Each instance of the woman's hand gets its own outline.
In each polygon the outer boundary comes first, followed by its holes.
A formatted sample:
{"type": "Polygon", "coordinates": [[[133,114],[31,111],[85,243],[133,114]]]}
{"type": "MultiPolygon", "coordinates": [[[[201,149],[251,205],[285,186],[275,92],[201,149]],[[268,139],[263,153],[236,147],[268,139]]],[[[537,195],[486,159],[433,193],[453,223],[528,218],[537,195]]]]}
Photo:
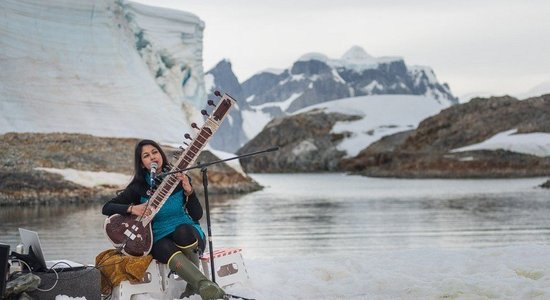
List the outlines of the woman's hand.
{"type": "Polygon", "coordinates": [[[137,205],[133,205],[129,207],[129,211],[128,212],[133,215],[140,216],[147,216],[151,215],[152,211],[150,207],[148,209],[147,206],[147,202],[142,204],[137,205]]]}
{"type": "Polygon", "coordinates": [[[193,193],[193,188],[190,183],[189,178],[188,176],[183,173],[176,173],[176,177],[180,180],[181,180],[181,183],[184,190],[185,195],[187,195],[187,196],[193,193]]]}

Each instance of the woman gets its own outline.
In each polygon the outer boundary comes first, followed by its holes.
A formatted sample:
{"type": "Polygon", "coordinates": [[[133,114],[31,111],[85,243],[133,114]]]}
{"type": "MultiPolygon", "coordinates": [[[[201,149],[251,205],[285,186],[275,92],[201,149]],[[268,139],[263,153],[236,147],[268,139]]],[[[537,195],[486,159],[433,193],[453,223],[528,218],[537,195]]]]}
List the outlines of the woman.
{"type": "MultiPolygon", "coordinates": [[[[182,173],[176,173],[177,178],[181,181],[154,217],[152,224],[153,237],[152,256],[157,260],[168,265],[172,270],[187,282],[186,290],[182,296],[188,296],[198,292],[202,299],[215,299],[224,298],[225,293],[217,284],[206,278],[198,268],[199,264],[199,256],[198,251],[204,251],[205,245],[205,235],[198,222],[203,214],[202,207],[194,191],[188,176],[182,173]]],[[[150,176],[151,164],[155,163],[162,172],[170,171],[170,165],[164,152],[158,144],[151,140],[142,140],[135,146],[134,161],[134,176],[132,180],[124,190],[103,206],[102,213],[108,216],[115,214],[129,214],[137,216],[150,215],[151,211],[147,204],[150,196],[151,183],[150,176]]]]}

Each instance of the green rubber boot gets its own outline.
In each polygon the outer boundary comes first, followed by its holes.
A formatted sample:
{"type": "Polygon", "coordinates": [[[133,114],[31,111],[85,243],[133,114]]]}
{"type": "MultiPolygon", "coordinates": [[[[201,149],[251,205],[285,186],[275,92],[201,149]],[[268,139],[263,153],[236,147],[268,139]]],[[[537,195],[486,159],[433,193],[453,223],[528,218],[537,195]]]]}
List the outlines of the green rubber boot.
{"type": "Polygon", "coordinates": [[[203,300],[224,299],[226,295],[224,291],[215,283],[209,280],[182,252],[177,252],[169,259],[168,264],[169,268],[175,272],[196,290],[197,290],[203,300]]]}
{"type": "MultiPolygon", "coordinates": [[[[199,269],[199,265],[200,261],[199,257],[196,251],[197,251],[198,243],[196,240],[195,242],[187,246],[183,246],[177,245],[181,250],[182,253],[199,269]]],[[[180,296],[180,298],[185,298],[189,297],[198,293],[196,289],[190,284],[187,284],[184,291],[180,296]]]]}

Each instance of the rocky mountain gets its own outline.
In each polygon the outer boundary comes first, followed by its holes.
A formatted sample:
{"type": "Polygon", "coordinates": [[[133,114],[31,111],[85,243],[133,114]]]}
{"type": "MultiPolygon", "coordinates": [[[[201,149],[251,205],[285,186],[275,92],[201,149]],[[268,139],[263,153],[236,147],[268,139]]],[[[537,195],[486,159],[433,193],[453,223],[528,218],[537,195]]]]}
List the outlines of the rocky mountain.
{"type": "MultiPolygon", "coordinates": [[[[418,128],[391,148],[380,145],[371,145],[354,158],[342,162],[343,169],[357,171],[367,175],[376,176],[409,177],[501,177],[524,176],[545,176],[550,174],[550,93],[543,96],[520,100],[508,96],[502,97],[493,97],[488,99],[476,98],[467,103],[454,106],[444,110],[439,114],[422,121],[418,128]],[[517,147],[501,144],[494,147],[471,147],[510,130],[510,137],[532,137],[531,141],[517,147]],[[540,144],[533,144],[538,134],[540,144]],[[520,148],[530,148],[530,151],[524,151],[520,148]]],[[[388,136],[388,141],[396,138],[388,136]]]]}
{"type": "Polygon", "coordinates": [[[276,118],[269,122],[260,133],[239,150],[239,155],[274,146],[281,147],[278,152],[251,159],[240,160],[243,167],[249,172],[287,172],[300,171],[304,172],[327,171],[341,171],[340,163],[341,159],[354,157],[363,149],[385,136],[413,129],[425,118],[436,114],[447,107],[433,99],[423,96],[399,95],[379,95],[348,98],[324,102],[296,112],[288,116],[276,118]]]}
{"type": "Polygon", "coordinates": [[[265,124],[275,117],[284,116],[306,107],[337,99],[369,95],[423,95],[434,99],[445,105],[452,105],[458,103],[458,99],[453,96],[448,85],[439,83],[432,69],[428,67],[407,66],[401,57],[387,57],[375,58],[366,53],[362,48],[354,46],[339,59],[331,59],[322,54],[314,53],[303,55],[290,68],[280,71],[262,71],[239,85],[229,62],[223,61],[207,72],[207,91],[220,90],[229,90],[235,93],[241,105],[239,111],[234,111],[232,115],[235,122],[224,133],[225,142],[219,137],[214,147],[233,152],[258,133],[265,124]],[[252,118],[248,125],[247,118],[252,118]]]}
{"type": "Polygon", "coordinates": [[[446,178],[544,176],[550,175],[550,94],[521,101],[511,97],[495,97],[487,99],[478,98],[464,104],[451,106],[432,116],[428,117],[411,130],[401,130],[395,133],[386,135],[372,143],[352,157],[345,157],[344,153],[338,152],[339,146],[356,133],[349,131],[336,134],[339,125],[334,122],[346,123],[357,122],[357,118],[369,118],[356,113],[348,113],[347,116],[337,115],[330,111],[312,110],[274,120],[256,137],[244,146],[241,152],[278,143],[282,146],[279,154],[270,156],[268,160],[263,157],[246,159],[241,162],[245,170],[256,172],[350,171],[370,176],[411,177],[439,177],[446,178]],[[502,141],[493,147],[487,145],[469,150],[465,146],[481,145],[502,133],[512,131],[508,136],[510,145],[505,145],[502,141]],[[314,129],[300,132],[295,124],[302,124],[303,128],[314,129]],[[314,124],[320,120],[326,125],[318,128],[314,124]],[[522,139],[523,143],[514,146],[514,142],[522,139]]]}
{"type": "Polygon", "coordinates": [[[339,59],[331,59],[321,54],[313,53],[304,55],[289,68],[278,74],[260,73],[243,82],[243,93],[249,103],[254,106],[270,103],[277,107],[283,112],[292,112],[311,105],[331,100],[366,95],[399,94],[430,96],[439,101],[456,104],[458,100],[452,94],[447,84],[440,84],[437,80],[433,71],[429,67],[407,66],[402,58],[396,57],[389,57],[375,58],[366,53],[361,47],[354,46],[339,59]]]}
{"type": "Polygon", "coordinates": [[[208,93],[208,99],[216,99],[214,92],[218,90],[228,94],[237,100],[237,104],[229,113],[227,120],[219,127],[217,132],[209,143],[213,148],[233,152],[247,142],[248,138],[243,129],[243,111],[250,111],[250,107],[244,99],[242,88],[231,68],[231,62],[224,60],[217,64],[214,68],[208,71],[205,76],[205,82],[208,93]]]}
{"type": "Polygon", "coordinates": [[[241,160],[241,164],[247,172],[261,173],[266,172],[306,172],[339,171],[339,163],[346,153],[336,147],[346,134],[337,134],[330,132],[337,122],[345,122],[359,119],[362,117],[336,113],[325,113],[321,110],[315,109],[305,113],[276,118],[269,122],[260,133],[239,150],[236,154],[245,154],[260,149],[265,149],[273,145],[280,146],[280,151],[241,160]]]}

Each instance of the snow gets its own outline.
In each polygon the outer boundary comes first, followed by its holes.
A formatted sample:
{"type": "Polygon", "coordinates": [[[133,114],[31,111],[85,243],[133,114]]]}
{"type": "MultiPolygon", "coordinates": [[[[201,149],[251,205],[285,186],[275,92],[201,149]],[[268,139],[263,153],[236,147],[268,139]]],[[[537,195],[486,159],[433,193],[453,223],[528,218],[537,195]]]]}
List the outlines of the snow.
{"type": "Polygon", "coordinates": [[[270,73],[275,75],[279,75],[283,74],[286,70],[287,69],[275,68],[267,68],[261,71],[256,73],[257,74],[266,73],[270,73]]]}
{"type": "MultiPolygon", "coordinates": [[[[447,108],[449,104],[443,104],[432,98],[424,96],[398,95],[377,95],[373,96],[363,96],[336,100],[319,104],[302,109],[293,114],[297,114],[317,109],[322,109],[327,113],[335,112],[350,115],[362,116],[360,120],[348,122],[337,122],[331,132],[338,133],[350,132],[352,136],[343,139],[337,148],[347,153],[347,157],[354,157],[362,150],[383,137],[404,131],[415,129],[421,121],[438,113],[443,109],[447,108]]],[[[550,155],[550,133],[537,133],[517,134],[515,129],[500,133],[478,144],[453,149],[452,152],[479,150],[491,150],[502,149],[514,152],[529,154],[544,157],[550,155]]]]}
{"type": "Polygon", "coordinates": [[[202,74],[202,21],[192,14],[128,3],[121,7],[114,2],[56,0],[44,2],[30,2],[24,5],[16,1],[0,1],[0,9],[3,13],[0,23],[2,35],[0,46],[0,67],[10,72],[0,72],[0,134],[8,132],[69,132],[86,133],[98,136],[152,138],[160,141],[175,142],[180,140],[183,133],[189,129],[188,112],[181,109],[206,99],[202,74]],[[133,30],[143,30],[143,35],[150,43],[138,52],[133,30]],[[174,65],[170,70],[164,65],[163,76],[155,77],[156,68],[160,68],[159,60],[162,56],[171,60],[174,65]]]}
{"type": "Polygon", "coordinates": [[[417,74],[422,73],[426,75],[429,83],[435,84],[439,83],[434,72],[432,68],[427,66],[425,66],[413,65],[408,68],[410,73],[417,75],[415,83],[415,85],[418,85],[421,78],[421,77],[417,74]]]}
{"type": "Polygon", "coordinates": [[[212,91],[215,87],[215,79],[214,75],[210,74],[205,74],[204,78],[205,86],[206,91],[212,91]]]}
{"type": "Polygon", "coordinates": [[[292,155],[296,157],[298,157],[302,155],[310,152],[317,151],[319,150],[312,141],[307,140],[303,140],[296,146],[292,149],[292,155]]]}
{"type": "MultiPolygon", "coordinates": [[[[278,102],[272,102],[254,106],[251,105],[252,108],[256,110],[260,110],[264,108],[275,107],[279,107],[282,111],[286,111],[291,104],[295,100],[303,94],[302,92],[299,93],[294,93],[286,99],[282,101],[278,102]]],[[[256,127],[254,136],[261,131],[262,128],[256,127]]],[[[251,114],[247,114],[248,117],[251,114]]],[[[243,114],[245,113],[243,110],[243,114]]]]}
{"type": "Polygon", "coordinates": [[[332,73],[333,78],[335,82],[340,82],[338,83],[346,84],[346,82],[335,69],[332,69],[331,73],[332,73]]]}
{"type": "Polygon", "coordinates": [[[344,67],[347,69],[351,69],[357,72],[361,72],[368,69],[376,69],[380,63],[381,64],[390,63],[395,61],[404,60],[400,57],[391,57],[389,56],[376,58],[370,55],[360,46],[352,46],[349,50],[344,53],[340,59],[336,59],[330,58],[324,54],[316,52],[307,53],[299,57],[298,61],[302,61],[317,60],[325,63],[334,68],[344,67]]]}
{"type": "Polygon", "coordinates": [[[330,61],[329,57],[324,54],[316,52],[309,52],[311,53],[307,53],[299,57],[297,61],[306,61],[315,60],[327,63],[330,61]]]}
{"type": "Polygon", "coordinates": [[[387,135],[409,130],[415,129],[422,120],[438,113],[449,105],[442,104],[431,98],[423,96],[401,95],[378,95],[374,96],[365,96],[336,100],[315,105],[295,112],[296,114],[318,108],[323,109],[327,113],[335,112],[345,114],[363,116],[360,120],[348,122],[337,122],[331,131],[334,133],[352,132],[351,137],[345,139],[338,145],[338,149],[346,152],[348,157],[352,157],[357,155],[362,150],[372,143],[387,135]]]}
{"type": "Polygon", "coordinates": [[[57,295],[55,299],[56,300],[88,300],[84,297],[71,297],[64,295],[57,295]]]}
{"type": "MultiPolygon", "coordinates": [[[[58,174],[62,176],[64,180],[72,182],[76,184],[90,188],[104,186],[125,187],[130,181],[132,176],[120,173],[100,171],[97,172],[93,171],[85,171],[68,168],[63,169],[38,167],[34,170],[44,171],[49,173],[58,174]]],[[[211,152],[221,160],[232,158],[236,156],[236,154],[215,150],[207,146],[206,149],[211,152]]],[[[225,162],[227,165],[244,176],[246,175],[238,159],[234,159],[225,162]]]]}
{"type": "Polygon", "coordinates": [[[304,93],[301,92],[299,93],[293,93],[289,98],[285,100],[280,103],[278,103],[281,110],[286,111],[291,104],[304,93]]]}
{"type": "MultiPolygon", "coordinates": [[[[292,299],[379,299],[383,300],[404,299],[550,299],[550,267],[549,245],[534,245],[476,249],[453,249],[427,248],[410,250],[366,251],[360,256],[343,256],[317,255],[313,253],[299,253],[286,257],[248,257],[243,253],[249,279],[224,288],[227,293],[243,297],[267,300],[292,299]]],[[[137,298],[141,300],[168,299],[172,298],[154,298],[142,293],[137,298]]],[[[55,298],[59,300],[73,300],[80,299],[65,296],[55,298]]],[[[198,294],[185,299],[200,300],[198,294]]]]}
{"type": "Polygon", "coordinates": [[[139,50],[140,54],[148,65],[152,75],[156,76],[157,83],[178,105],[186,100],[192,102],[197,107],[201,107],[206,96],[203,81],[204,74],[202,64],[202,46],[204,23],[199,17],[189,12],[145,5],[125,0],[126,16],[130,16],[129,26],[133,28],[133,33],[143,31],[143,39],[148,41],[149,45],[139,50]],[[159,68],[163,70],[162,75],[157,75],[159,68]],[[167,61],[174,66],[166,65],[167,61]]]}
{"type": "Polygon", "coordinates": [[[68,168],[64,169],[50,168],[45,168],[39,167],[34,170],[45,171],[50,173],[62,175],[65,180],[90,188],[104,185],[115,186],[121,187],[126,185],[131,181],[131,176],[124,174],[112,172],[98,171],[100,172],[89,171],[85,171],[68,168]]]}
{"type": "Polygon", "coordinates": [[[345,61],[359,61],[370,60],[374,59],[374,57],[368,54],[362,47],[355,45],[354,45],[347,51],[342,55],[341,59],[345,61]]]}
{"type": "Polygon", "coordinates": [[[538,132],[532,133],[516,134],[517,129],[513,129],[507,131],[501,132],[480,143],[467,146],[451,150],[451,152],[473,151],[478,150],[497,150],[499,149],[514,152],[533,155],[541,157],[550,156],[550,133],[546,133],[538,132]]]}
{"type": "Polygon", "coordinates": [[[241,111],[242,115],[243,123],[243,130],[247,138],[247,139],[251,139],[257,135],[272,118],[270,114],[262,112],[261,109],[255,108],[254,111],[245,110],[241,111]]]}
{"type": "Polygon", "coordinates": [[[246,297],[254,297],[260,299],[448,299],[517,299],[548,298],[550,294],[550,276],[548,246],[534,246],[456,250],[430,248],[414,250],[374,252],[365,252],[362,256],[350,257],[323,256],[309,253],[286,258],[265,258],[245,260],[251,279],[250,281],[227,288],[227,292],[246,297]]]}
{"type": "Polygon", "coordinates": [[[296,75],[292,75],[289,80],[290,81],[301,81],[305,79],[305,75],[303,74],[300,74],[296,75]]]}
{"type": "Polygon", "coordinates": [[[369,85],[364,86],[361,90],[368,94],[370,94],[376,89],[380,90],[384,87],[375,80],[374,80],[368,84],[369,85]]]}

